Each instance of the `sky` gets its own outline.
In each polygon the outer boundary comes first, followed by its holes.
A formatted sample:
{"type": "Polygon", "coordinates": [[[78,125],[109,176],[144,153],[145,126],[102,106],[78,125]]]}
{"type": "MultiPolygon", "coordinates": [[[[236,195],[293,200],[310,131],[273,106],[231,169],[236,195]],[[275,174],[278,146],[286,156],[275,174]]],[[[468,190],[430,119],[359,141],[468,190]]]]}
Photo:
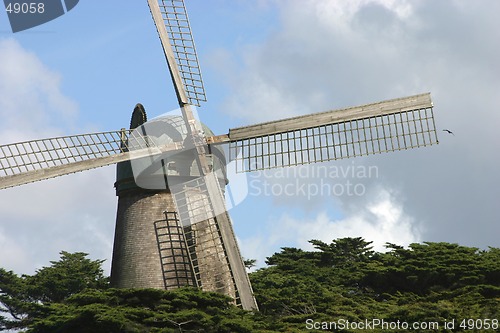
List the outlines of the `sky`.
{"type": "MultiPolygon", "coordinates": [[[[481,248],[500,247],[500,175],[499,134],[500,77],[497,63],[500,58],[500,3],[494,0],[416,1],[394,0],[254,0],[185,0],[197,48],[208,99],[198,110],[201,119],[217,134],[227,133],[229,128],[422,93],[431,91],[440,145],[411,150],[287,169],[251,173],[231,183],[246,198],[230,212],[243,257],[256,259],[259,267],[265,266],[265,258],[287,245],[312,250],[308,240],[319,239],[328,242],[341,237],[361,237],[373,242],[374,249],[383,251],[385,242],[406,246],[414,242],[449,242],[481,248]],[[441,131],[449,128],[455,135],[441,131]]],[[[135,103],[143,103],[150,119],[178,107],[156,31],[146,1],[82,1],[70,12],[46,24],[13,35],[5,12],[0,12],[0,144],[61,135],[113,130],[127,127],[135,103]]],[[[105,259],[105,272],[110,270],[117,199],[114,192],[115,166],[111,166],[0,191],[0,267],[27,275],[59,258],[59,251],[88,252],[91,258],[105,259]]]]}

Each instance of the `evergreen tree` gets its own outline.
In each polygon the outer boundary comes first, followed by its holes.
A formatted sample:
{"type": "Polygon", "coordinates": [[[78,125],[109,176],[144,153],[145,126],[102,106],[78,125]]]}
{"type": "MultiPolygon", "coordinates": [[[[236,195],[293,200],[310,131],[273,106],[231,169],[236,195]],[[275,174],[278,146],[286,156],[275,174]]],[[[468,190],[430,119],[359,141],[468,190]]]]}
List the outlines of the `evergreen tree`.
{"type": "MultiPolygon", "coordinates": [[[[0,269],[0,330],[19,329],[32,333],[70,332],[74,333],[157,332],[230,332],[303,332],[306,328],[306,320],[325,321],[348,320],[352,322],[376,319],[394,321],[443,323],[450,319],[500,319],[500,248],[484,250],[447,243],[432,243],[412,244],[407,248],[387,243],[387,253],[374,252],[370,243],[361,238],[341,238],[328,243],[316,240],[310,241],[316,250],[310,251],[287,247],[267,258],[268,266],[249,274],[260,310],[255,313],[244,311],[223,295],[187,288],[171,291],[151,289],[111,289],[101,267],[103,260],[89,260],[86,254],[61,252],[61,258],[36,272],[33,276],[18,276],[13,272],[0,269]]],[[[461,332],[471,327],[457,327],[454,331],[461,332]]],[[[497,329],[481,330],[487,332],[498,331],[498,320],[497,329]]],[[[383,328],[373,332],[386,332],[383,328]]]]}

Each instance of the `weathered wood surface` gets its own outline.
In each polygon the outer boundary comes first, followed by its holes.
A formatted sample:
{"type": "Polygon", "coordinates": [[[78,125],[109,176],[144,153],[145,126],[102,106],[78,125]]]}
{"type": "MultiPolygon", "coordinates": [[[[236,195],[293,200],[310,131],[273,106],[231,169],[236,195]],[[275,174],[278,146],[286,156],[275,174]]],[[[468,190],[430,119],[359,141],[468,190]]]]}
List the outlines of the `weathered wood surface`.
{"type": "Polygon", "coordinates": [[[422,94],[375,103],[335,110],[301,116],[275,121],[237,128],[230,129],[229,134],[229,140],[234,141],[274,134],[310,128],[353,120],[392,114],[411,110],[428,108],[432,107],[432,103],[430,93],[422,94]]]}

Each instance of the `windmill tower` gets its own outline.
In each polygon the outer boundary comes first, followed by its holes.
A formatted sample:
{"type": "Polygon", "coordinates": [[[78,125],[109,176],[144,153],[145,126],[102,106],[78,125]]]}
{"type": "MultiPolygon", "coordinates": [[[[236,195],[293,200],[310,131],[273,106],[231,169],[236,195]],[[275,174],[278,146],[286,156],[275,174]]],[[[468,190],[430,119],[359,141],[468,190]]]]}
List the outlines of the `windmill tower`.
{"type": "Polygon", "coordinates": [[[184,4],[181,0],[147,0],[160,38],[180,107],[180,113],[148,121],[144,108],[138,104],[134,110],[130,128],[117,131],[75,135],[0,145],[0,189],[6,188],[117,163],[117,180],[115,184],[118,197],[117,215],[111,279],[115,287],[146,287],[170,289],[188,285],[229,295],[245,309],[256,309],[257,307],[224,201],[224,187],[226,183],[225,166],[228,161],[234,162],[238,173],[313,163],[428,146],[438,143],[434,122],[433,107],[429,93],[231,129],[227,134],[215,135],[196,119],[194,107],[206,99],[195,49],[184,4]],[[224,156],[219,145],[229,145],[229,156],[224,156]]]}
{"type": "MultiPolygon", "coordinates": [[[[134,176],[133,163],[138,164],[142,160],[121,162],[117,166],[117,180],[115,184],[118,200],[114,250],[112,263],[111,282],[113,286],[126,288],[141,287],[173,289],[184,286],[202,286],[206,290],[215,291],[236,297],[235,283],[221,239],[218,235],[220,231],[214,219],[206,216],[202,218],[192,216],[193,211],[183,210],[191,219],[196,218],[196,222],[183,224],[177,206],[188,200],[199,205],[193,210],[204,215],[208,199],[201,193],[192,188],[187,193],[176,193],[184,197],[176,202],[171,189],[200,178],[200,172],[194,166],[196,157],[190,149],[181,153],[177,152],[167,158],[159,158],[156,164],[149,159],[145,163],[148,170],[134,176]],[[162,165],[161,161],[167,161],[167,165],[162,165]],[[136,178],[142,187],[137,185],[136,178]]],[[[159,122],[161,126],[158,133],[165,144],[172,142],[183,142],[187,140],[187,132],[182,116],[169,116],[159,122]]],[[[223,188],[227,182],[223,168],[225,164],[225,156],[219,148],[213,147],[209,156],[209,168],[215,172],[219,187],[223,188]]],[[[146,114],[142,105],[137,105],[133,112],[130,129],[134,130],[146,122],[146,114]]],[[[213,134],[208,128],[202,125],[204,133],[213,134]]],[[[148,131],[150,139],[152,133],[148,131]]]]}

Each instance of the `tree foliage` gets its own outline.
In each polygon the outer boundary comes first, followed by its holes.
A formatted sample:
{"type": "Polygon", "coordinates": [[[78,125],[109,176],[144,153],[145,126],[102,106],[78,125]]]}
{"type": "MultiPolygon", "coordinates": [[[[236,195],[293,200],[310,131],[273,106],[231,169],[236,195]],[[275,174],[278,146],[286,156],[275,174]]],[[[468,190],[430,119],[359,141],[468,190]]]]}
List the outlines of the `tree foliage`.
{"type": "Polygon", "coordinates": [[[90,289],[70,297],[64,303],[53,303],[48,306],[48,315],[34,321],[28,332],[38,333],[47,332],[101,333],[126,332],[176,332],[180,323],[182,331],[219,332],[252,332],[256,325],[248,313],[230,304],[230,299],[220,294],[202,292],[196,289],[184,288],[168,292],[155,289],[114,289],[100,290],[90,289]]]}
{"type": "MultiPolygon", "coordinates": [[[[257,313],[247,312],[233,305],[228,297],[191,288],[169,291],[150,289],[110,289],[101,269],[102,261],[88,259],[86,254],[61,252],[61,259],[39,270],[32,276],[22,276],[0,269],[0,330],[15,328],[33,333],[52,332],[177,332],[181,329],[185,332],[304,332],[307,319],[330,322],[340,320],[359,321],[377,319],[392,321],[420,322],[490,318],[500,318],[500,248],[484,250],[447,243],[432,243],[412,244],[407,248],[387,243],[387,252],[374,252],[370,243],[361,238],[341,238],[328,244],[317,240],[310,241],[316,250],[310,251],[287,247],[267,259],[268,266],[249,274],[260,309],[257,313]]],[[[457,326],[454,331],[466,331],[457,326]]]]}
{"type": "Polygon", "coordinates": [[[0,328],[8,329],[15,328],[25,328],[32,324],[35,319],[46,314],[45,304],[61,302],[71,296],[88,288],[105,288],[108,284],[108,280],[103,273],[102,267],[103,260],[91,260],[86,258],[87,254],[79,252],[73,253],[62,251],[60,261],[52,261],[50,266],[41,268],[32,276],[26,275],[18,276],[11,271],[0,270],[0,313],[7,313],[8,317],[2,316],[0,320],[0,328]]]}
{"type": "Polygon", "coordinates": [[[310,241],[318,251],[305,251],[293,248],[285,248],[267,259],[270,267],[259,270],[250,276],[262,313],[279,318],[279,322],[288,323],[288,327],[304,328],[305,318],[329,321],[343,319],[354,321],[377,319],[412,322],[435,321],[440,323],[453,319],[483,318],[498,319],[500,315],[500,249],[492,248],[486,251],[448,243],[435,243],[411,244],[408,249],[392,244],[387,244],[388,251],[384,253],[371,251],[370,243],[360,238],[336,239],[330,244],[315,240],[310,241]]]}

